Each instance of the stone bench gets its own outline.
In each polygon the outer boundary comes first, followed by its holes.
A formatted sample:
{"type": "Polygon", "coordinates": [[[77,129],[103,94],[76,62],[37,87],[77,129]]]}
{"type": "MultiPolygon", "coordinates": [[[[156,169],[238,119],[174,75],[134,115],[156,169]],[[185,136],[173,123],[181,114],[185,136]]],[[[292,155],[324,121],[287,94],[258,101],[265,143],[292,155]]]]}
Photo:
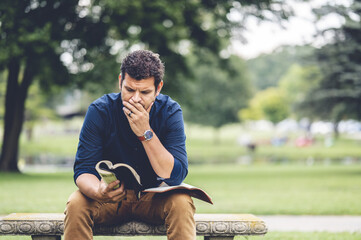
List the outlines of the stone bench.
{"type": "MultiPolygon", "coordinates": [[[[267,233],[267,228],[264,221],[251,214],[195,214],[197,236],[204,236],[204,240],[228,240],[232,239],[237,235],[263,235],[267,233]]],[[[0,235],[31,235],[33,240],[60,240],[63,233],[64,227],[63,221],[65,215],[58,213],[14,213],[7,216],[0,218],[0,235]]],[[[152,225],[136,221],[132,221],[121,225],[109,226],[95,226],[94,235],[103,236],[166,236],[166,230],[164,225],[152,225]]]]}

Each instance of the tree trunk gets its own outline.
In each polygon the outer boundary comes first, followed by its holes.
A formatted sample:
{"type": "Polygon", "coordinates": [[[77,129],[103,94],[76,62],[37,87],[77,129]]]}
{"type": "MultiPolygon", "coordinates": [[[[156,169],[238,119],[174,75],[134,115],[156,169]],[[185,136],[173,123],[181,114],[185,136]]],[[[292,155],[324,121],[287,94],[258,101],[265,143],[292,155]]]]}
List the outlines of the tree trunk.
{"type": "Polygon", "coordinates": [[[0,160],[0,171],[15,172],[19,171],[17,164],[18,160],[19,140],[23,124],[25,104],[29,87],[32,81],[34,74],[29,58],[28,59],[25,64],[25,68],[22,81],[19,81],[20,71],[20,59],[12,59],[8,65],[9,74],[8,77],[6,93],[5,106],[4,132],[2,150],[0,160]]]}
{"type": "Polygon", "coordinates": [[[220,134],[220,127],[215,127],[214,129],[214,133],[213,144],[215,145],[219,145],[221,141],[220,134]]]}
{"type": "Polygon", "coordinates": [[[28,142],[31,142],[33,137],[33,126],[28,126],[30,127],[25,128],[26,138],[28,142]]]}
{"type": "Polygon", "coordinates": [[[339,127],[338,129],[339,125],[339,122],[341,121],[337,120],[334,122],[334,130],[333,128],[334,134],[334,138],[337,139],[338,139],[339,135],[339,127]]]}

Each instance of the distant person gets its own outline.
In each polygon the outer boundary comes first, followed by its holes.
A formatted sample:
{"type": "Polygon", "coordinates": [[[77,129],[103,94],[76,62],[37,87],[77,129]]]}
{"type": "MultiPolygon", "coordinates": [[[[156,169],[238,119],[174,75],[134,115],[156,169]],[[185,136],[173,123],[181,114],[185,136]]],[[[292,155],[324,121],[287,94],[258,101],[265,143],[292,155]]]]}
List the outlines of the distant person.
{"type": "Polygon", "coordinates": [[[170,185],[176,185],[182,183],[188,172],[188,163],[185,145],[185,135],[182,111],[179,105],[169,97],[160,93],[163,86],[164,65],[159,58],[159,55],[147,50],[140,50],[131,53],[122,61],[119,82],[120,93],[107,94],[96,100],[89,106],[80,135],[74,167],[74,180],[78,188],[69,198],[65,212],[65,225],[64,234],[65,240],[72,240],[93,239],[92,227],[96,224],[116,224],[132,220],[138,220],[155,224],[166,223],[168,239],[175,239],[184,240],[195,239],[196,234],[194,217],[195,209],[192,199],[188,194],[176,192],[158,194],[150,193],[142,193],[139,200],[133,190],[125,190],[122,182],[120,188],[113,190],[119,181],[106,185],[95,170],[95,165],[102,160],[109,160],[115,163],[126,163],[133,167],[139,174],[145,188],[156,187],[163,181],[170,185]],[[117,209],[119,201],[123,201],[118,212],[117,209]]]}
{"type": "Polygon", "coordinates": [[[248,152],[250,153],[254,153],[257,147],[257,145],[255,141],[254,141],[250,135],[246,134],[242,134],[238,139],[238,143],[243,146],[245,146],[248,152]]]}

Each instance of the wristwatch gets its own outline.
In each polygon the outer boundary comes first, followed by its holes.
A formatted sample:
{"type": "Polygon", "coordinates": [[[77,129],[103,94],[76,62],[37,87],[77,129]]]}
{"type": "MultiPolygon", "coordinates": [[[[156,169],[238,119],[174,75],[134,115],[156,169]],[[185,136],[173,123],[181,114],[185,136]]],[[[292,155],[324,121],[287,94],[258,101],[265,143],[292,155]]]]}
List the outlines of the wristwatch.
{"type": "Polygon", "coordinates": [[[152,139],[153,135],[153,134],[152,130],[146,130],[142,136],[138,136],[138,139],[141,141],[148,141],[152,139]]]}

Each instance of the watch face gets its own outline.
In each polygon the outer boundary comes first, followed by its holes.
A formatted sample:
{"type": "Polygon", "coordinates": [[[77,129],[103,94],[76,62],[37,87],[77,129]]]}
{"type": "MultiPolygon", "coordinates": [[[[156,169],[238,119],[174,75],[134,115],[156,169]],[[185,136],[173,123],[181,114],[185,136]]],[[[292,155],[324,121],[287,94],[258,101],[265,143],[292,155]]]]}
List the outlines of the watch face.
{"type": "Polygon", "coordinates": [[[145,132],[144,136],[146,140],[150,140],[153,136],[153,132],[150,130],[149,130],[145,132]]]}

